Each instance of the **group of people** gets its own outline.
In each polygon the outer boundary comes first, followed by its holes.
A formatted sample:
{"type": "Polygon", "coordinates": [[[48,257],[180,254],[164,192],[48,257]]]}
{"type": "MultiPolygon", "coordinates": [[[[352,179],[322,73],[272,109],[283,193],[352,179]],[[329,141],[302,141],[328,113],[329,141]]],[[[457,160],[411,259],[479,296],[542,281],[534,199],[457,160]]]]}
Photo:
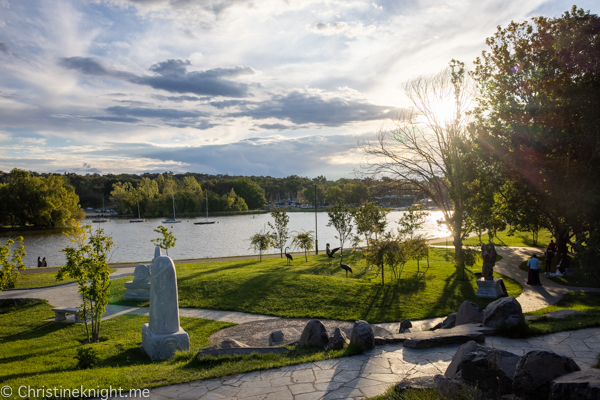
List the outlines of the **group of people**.
{"type": "MultiPolygon", "coordinates": [[[[558,253],[558,261],[555,273],[551,273],[551,267],[552,261],[556,252],[556,245],[552,239],[545,252],[545,269],[544,274],[551,276],[564,276],[571,260],[566,253],[558,253]]],[[[539,275],[541,266],[536,254],[534,253],[528,262],[527,265],[529,269],[528,274],[528,279],[526,283],[528,285],[541,285],[539,275]]]]}
{"type": "Polygon", "coordinates": [[[45,256],[42,260],[41,257],[38,257],[37,264],[38,268],[45,267],[47,267],[47,262],[45,256]]]}

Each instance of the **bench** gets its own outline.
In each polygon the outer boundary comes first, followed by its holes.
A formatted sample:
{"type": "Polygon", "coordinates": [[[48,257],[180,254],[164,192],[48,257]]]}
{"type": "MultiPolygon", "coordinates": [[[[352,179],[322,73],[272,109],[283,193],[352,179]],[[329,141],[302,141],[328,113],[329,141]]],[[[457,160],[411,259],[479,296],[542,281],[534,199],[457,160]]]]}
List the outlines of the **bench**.
{"type": "Polygon", "coordinates": [[[75,318],[75,322],[82,322],[79,313],[80,310],[78,308],[70,307],[58,307],[51,310],[55,312],[55,321],[65,321],[66,319],[67,314],[74,314],[75,318]]]}

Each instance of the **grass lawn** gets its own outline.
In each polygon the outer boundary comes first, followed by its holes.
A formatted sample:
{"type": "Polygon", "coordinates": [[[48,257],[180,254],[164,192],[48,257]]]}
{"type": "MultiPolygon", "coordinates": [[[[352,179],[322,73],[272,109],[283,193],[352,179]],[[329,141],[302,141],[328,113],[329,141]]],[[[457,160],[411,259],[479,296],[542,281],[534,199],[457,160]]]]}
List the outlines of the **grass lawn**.
{"type": "Polygon", "coordinates": [[[525,315],[542,315],[554,311],[565,309],[571,309],[585,312],[587,315],[569,317],[561,319],[551,319],[546,317],[542,317],[528,322],[532,335],[540,335],[568,330],[572,330],[593,327],[600,327],[600,293],[590,292],[572,292],[564,295],[562,299],[554,305],[532,312],[525,315]]]}
{"type": "MultiPolygon", "coordinates": [[[[524,232],[516,231],[513,236],[508,236],[508,231],[504,231],[498,232],[497,236],[494,240],[494,244],[497,246],[533,247],[540,247],[545,248],[551,240],[551,233],[546,229],[542,229],[539,233],[537,244],[537,246],[534,246],[531,232],[524,232]]],[[[463,245],[468,246],[481,246],[479,237],[475,236],[467,239],[463,241],[463,245]]],[[[486,244],[490,242],[487,234],[483,234],[480,241],[486,244]]],[[[446,245],[446,241],[435,243],[437,245],[446,245]]],[[[448,245],[452,246],[452,242],[449,239],[448,245]]]]}
{"type": "MultiPolygon", "coordinates": [[[[547,277],[554,282],[567,286],[586,287],[591,287],[596,288],[600,287],[600,282],[594,277],[585,275],[579,266],[576,259],[572,258],[569,267],[573,269],[573,276],[565,277],[547,277]]],[[[519,265],[520,269],[527,272],[528,271],[527,260],[519,265]]],[[[557,261],[557,257],[556,256],[552,262],[551,271],[555,273],[557,261]]],[[[538,255],[543,271],[545,263],[544,259],[538,255]]]]}
{"type": "MultiPolygon", "coordinates": [[[[428,262],[421,260],[419,274],[415,260],[407,263],[398,282],[393,281],[390,271],[385,272],[386,285],[381,286],[381,277],[376,275],[374,269],[367,269],[362,254],[345,255],[344,262],[351,266],[354,272],[347,279],[344,272],[335,262],[330,266],[326,255],[309,256],[308,263],[298,256],[291,266],[286,266],[286,259],[240,260],[184,264],[177,264],[179,298],[181,307],[188,307],[235,311],[291,317],[305,317],[347,320],[362,319],[372,323],[387,322],[443,316],[455,311],[466,298],[484,307],[491,301],[475,297],[477,287],[474,272],[481,272],[481,262],[471,270],[462,271],[455,268],[452,261],[453,253],[444,249],[432,249],[430,256],[430,268],[425,272],[428,262]]],[[[124,283],[131,277],[113,281],[110,300],[112,304],[141,305],[135,301],[123,301],[124,283]]],[[[518,282],[503,276],[510,295],[517,297],[523,289],[518,282]]]]}
{"type": "MultiPolygon", "coordinates": [[[[16,288],[26,288],[45,287],[74,281],[70,278],[66,278],[62,281],[57,281],[56,278],[57,272],[45,272],[41,273],[37,273],[19,274],[16,284],[16,288]]],[[[111,273],[115,272],[115,269],[110,269],[111,273]]]]}
{"type": "Polygon", "coordinates": [[[75,357],[86,337],[83,325],[57,322],[44,320],[54,316],[50,306],[44,301],[24,305],[0,307],[0,382],[13,388],[14,398],[18,398],[17,388],[24,385],[34,388],[78,388],[81,384],[85,388],[97,388],[120,387],[126,390],[133,388],[148,388],[271,368],[345,356],[355,354],[350,349],[334,351],[324,351],[293,347],[288,354],[283,356],[275,355],[235,357],[198,361],[194,358],[198,348],[208,345],[207,339],[212,333],[234,324],[201,319],[181,318],[181,325],[190,335],[191,351],[181,353],[170,361],[152,362],[137,348],[141,343],[141,325],[149,321],[147,316],[120,316],[103,322],[101,328],[101,343],[89,345],[98,351],[99,361],[94,368],[83,370],[76,369],[77,361],[75,357]]]}

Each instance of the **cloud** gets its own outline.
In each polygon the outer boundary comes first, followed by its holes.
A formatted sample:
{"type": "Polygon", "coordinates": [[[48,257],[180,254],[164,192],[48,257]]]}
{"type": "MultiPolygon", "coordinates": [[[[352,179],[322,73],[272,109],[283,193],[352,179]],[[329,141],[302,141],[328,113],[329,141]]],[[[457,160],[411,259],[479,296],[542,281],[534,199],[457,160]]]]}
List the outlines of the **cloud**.
{"type": "Polygon", "coordinates": [[[225,100],[221,101],[214,101],[209,103],[210,105],[219,109],[221,109],[238,106],[250,104],[248,101],[240,100],[225,100]]]}
{"type": "Polygon", "coordinates": [[[208,114],[201,112],[184,111],[172,109],[145,108],[139,107],[113,106],[106,109],[106,111],[112,114],[122,116],[129,116],[143,118],[175,119],[204,117],[208,116],[208,114]]]}
{"type": "Polygon", "coordinates": [[[59,59],[59,65],[65,68],[77,71],[87,75],[102,77],[110,77],[125,80],[136,84],[149,86],[155,89],[163,90],[173,93],[191,93],[199,95],[234,97],[244,97],[248,95],[248,84],[232,81],[231,79],[246,75],[251,75],[255,73],[253,68],[241,66],[237,66],[230,68],[217,68],[204,71],[197,71],[187,72],[187,67],[191,63],[187,60],[171,59],[151,65],[150,70],[156,75],[139,75],[107,68],[98,61],[89,57],[70,57],[59,59]]]}
{"type": "Polygon", "coordinates": [[[7,54],[11,53],[10,52],[10,49],[7,43],[1,42],[0,43],[0,52],[7,54]]]}
{"type": "Polygon", "coordinates": [[[153,95],[148,95],[152,98],[163,101],[183,102],[186,101],[207,101],[211,99],[211,97],[201,97],[184,95],[178,96],[173,96],[153,95]]]}
{"type": "Polygon", "coordinates": [[[278,95],[267,101],[254,103],[249,107],[242,107],[241,111],[229,114],[235,117],[246,116],[256,119],[276,118],[283,120],[288,120],[296,124],[307,124],[311,123],[331,127],[338,127],[351,122],[378,120],[395,116],[399,109],[371,104],[363,100],[351,98],[343,98],[341,94],[331,94],[319,92],[301,92],[297,90],[285,95],[278,95]]]}
{"type": "Polygon", "coordinates": [[[275,123],[277,124],[262,124],[258,125],[259,128],[269,130],[277,130],[279,131],[289,129],[289,127],[283,124],[275,123]]]}
{"type": "Polygon", "coordinates": [[[328,36],[343,34],[348,37],[354,37],[368,34],[376,29],[375,25],[364,26],[363,23],[357,23],[352,26],[345,22],[341,21],[332,23],[320,22],[311,27],[309,27],[309,31],[314,32],[312,33],[328,36]]]}
{"type": "Polygon", "coordinates": [[[100,116],[96,116],[94,117],[90,117],[84,118],[90,120],[95,120],[105,122],[130,123],[136,123],[143,122],[140,120],[135,118],[127,117],[114,117],[100,116]]]}

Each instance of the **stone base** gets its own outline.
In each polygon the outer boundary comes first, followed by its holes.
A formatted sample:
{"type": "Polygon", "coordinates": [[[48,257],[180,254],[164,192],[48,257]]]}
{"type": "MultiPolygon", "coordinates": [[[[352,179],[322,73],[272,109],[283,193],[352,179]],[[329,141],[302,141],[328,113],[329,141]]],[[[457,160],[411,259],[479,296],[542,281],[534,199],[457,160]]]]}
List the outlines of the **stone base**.
{"type": "Polygon", "coordinates": [[[123,298],[125,301],[130,299],[135,300],[140,300],[149,301],[150,297],[150,282],[141,282],[129,281],[124,284],[126,289],[123,298]]]}
{"type": "Polygon", "coordinates": [[[144,324],[142,327],[142,347],[146,354],[153,360],[164,360],[172,358],[177,350],[189,350],[190,346],[189,336],[181,327],[178,332],[170,334],[159,334],[155,333],[150,330],[149,324],[144,324]]]}
{"type": "Polygon", "coordinates": [[[507,296],[508,294],[502,279],[494,277],[493,280],[484,280],[481,278],[477,280],[477,284],[478,288],[476,294],[477,297],[485,298],[496,299],[507,296]]]}

